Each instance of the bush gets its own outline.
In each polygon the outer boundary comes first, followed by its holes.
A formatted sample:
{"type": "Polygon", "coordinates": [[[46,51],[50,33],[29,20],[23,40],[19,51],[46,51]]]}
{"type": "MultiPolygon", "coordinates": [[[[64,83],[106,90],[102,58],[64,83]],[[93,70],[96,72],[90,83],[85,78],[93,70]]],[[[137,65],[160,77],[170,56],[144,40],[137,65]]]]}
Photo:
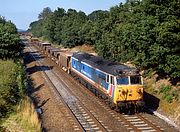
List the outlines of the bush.
{"type": "Polygon", "coordinates": [[[160,93],[162,93],[163,99],[165,99],[167,102],[172,103],[174,99],[175,100],[178,101],[179,99],[179,94],[178,90],[174,90],[173,91],[172,86],[168,85],[162,85],[160,89],[160,93]]]}
{"type": "Polygon", "coordinates": [[[168,103],[172,103],[173,99],[173,96],[171,95],[167,95],[165,98],[168,103]]]}
{"type": "Polygon", "coordinates": [[[7,113],[8,113],[14,110],[14,107],[24,95],[25,90],[26,80],[25,72],[23,68],[21,63],[15,63],[11,60],[7,60],[7,61],[0,60],[0,80],[0,118],[5,117],[6,117],[7,113]]]}
{"type": "Polygon", "coordinates": [[[21,43],[20,42],[20,36],[18,34],[16,26],[11,22],[10,21],[6,21],[5,19],[0,16],[0,37],[1,35],[0,40],[0,58],[3,59],[12,59],[10,58],[16,59],[20,57],[20,53],[22,49],[23,48],[21,43]]]}
{"type": "Polygon", "coordinates": [[[166,94],[173,88],[169,85],[162,85],[161,88],[160,93],[166,94]]]}
{"type": "Polygon", "coordinates": [[[179,95],[177,90],[174,90],[172,93],[173,98],[177,101],[179,100],[179,95]]]}

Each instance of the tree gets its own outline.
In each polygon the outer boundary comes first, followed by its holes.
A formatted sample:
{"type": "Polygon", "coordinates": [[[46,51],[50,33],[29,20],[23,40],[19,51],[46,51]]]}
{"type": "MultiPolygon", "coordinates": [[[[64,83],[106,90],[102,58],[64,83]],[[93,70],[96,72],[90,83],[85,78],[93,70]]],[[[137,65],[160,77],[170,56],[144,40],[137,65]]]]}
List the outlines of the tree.
{"type": "Polygon", "coordinates": [[[22,45],[20,43],[20,38],[17,32],[17,30],[15,26],[12,22],[8,21],[8,23],[4,18],[0,18],[0,58],[3,59],[14,58],[15,60],[15,58],[20,56],[20,53],[22,49],[22,45]]]}
{"type": "Polygon", "coordinates": [[[42,12],[40,13],[38,17],[39,19],[43,19],[47,17],[48,15],[52,13],[51,9],[49,7],[45,7],[47,8],[44,8],[42,12]]]}
{"type": "Polygon", "coordinates": [[[130,61],[142,69],[147,69],[151,68],[157,71],[167,75],[172,78],[176,78],[180,76],[179,67],[179,55],[180,49],[179,45],[180,41],[180,2],[176,0],[164,0],[166,1],[158,0],[129,0],[124,4],[120,3],[120,4],[110,8],[110,11],[104,11],[100,10],[94,11],[87,16],[82,11],[78,12],[73,9],[69,9],[66,13],[64,9],[60,8],[41,20],[31,29],[34,34],[38,32],[42,36],[53,42],[61,44],[65,47],[71,47],[85,43],[89,44],[94,45],[96,52],[100,55],[108,59],[112,59],[119,62],[125,62],[130,61]]]}

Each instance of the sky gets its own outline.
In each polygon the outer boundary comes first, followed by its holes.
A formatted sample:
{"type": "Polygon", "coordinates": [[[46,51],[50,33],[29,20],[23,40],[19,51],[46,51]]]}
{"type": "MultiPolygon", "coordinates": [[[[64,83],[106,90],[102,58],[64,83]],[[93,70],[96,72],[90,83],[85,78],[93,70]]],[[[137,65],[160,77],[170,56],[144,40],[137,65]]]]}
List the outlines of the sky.
{"type": "Polygon", "coordinates": [[[10,20],[15,24],[18,29],[22,29],[24,30],[28,29],[30,23],[36,20],[38,20],[38,13],[39,15],[41,11],[42,13],[43,8],[48,7],[50,7],[53,12],[58,7],[63,8],[66,10],[70,8],[75,9],[78,11],[80,10],[86,13],[86,14],[90,14],[92,12],[96,10],[106,10],[110,9],[110,7],[117,5],[122,2],[122,3],[126,0],[1,0],[0,9],[0,15],[6,18],[6,20],[10,20]]]}

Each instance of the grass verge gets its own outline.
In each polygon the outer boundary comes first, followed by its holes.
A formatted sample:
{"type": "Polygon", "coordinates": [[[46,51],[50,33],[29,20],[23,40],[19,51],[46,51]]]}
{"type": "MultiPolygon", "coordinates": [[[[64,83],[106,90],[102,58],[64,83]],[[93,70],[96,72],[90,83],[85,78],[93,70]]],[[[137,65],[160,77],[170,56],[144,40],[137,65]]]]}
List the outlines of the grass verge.
{"type": "Polygon", "coordinates": [[[26,98],[21,101],[17,107],[17,112],[15,112],[9,115],[9,117],[7,119],[3,120],[0,131],[4,131],[17,132],[41,132],[41,124],[38,118],[38,114],[36,112],[33,104],[27,96],[26,98]]]}
{"type": "Polygon", "coordinates": [[[153,73],[152,74],[146,78],[145,79],[145,91],[151,94],[160,100],[159,104],[158,111],[172,119],[176,124],[180,125],[180,89],[179,85],[173,86],[168,79],[163,79],[157,80],[157,74],[153,73]]]}

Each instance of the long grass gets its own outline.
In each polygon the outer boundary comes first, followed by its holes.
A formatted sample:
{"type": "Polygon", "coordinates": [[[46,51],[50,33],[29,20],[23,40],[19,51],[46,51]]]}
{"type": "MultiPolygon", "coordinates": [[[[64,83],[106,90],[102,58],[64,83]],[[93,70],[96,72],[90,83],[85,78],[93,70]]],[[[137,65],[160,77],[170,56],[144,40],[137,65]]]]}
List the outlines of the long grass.
{"type": "Polygon", "coordinates": [[[0,126],[0,131],[18,132],[40,132],[42,131],[41,124],[40,119],[39,121],[38,115],[35,110],[35,108],[33,104],[29,98],[27,97],[20,102],[17,108],[17,112],[11,113],[7,119],[3,121],[1,125],[0,126]]]}
{"type": "Polygon", "coordinates": [[[30,99],[26,94],[22,92],[24,84],[24,79],[26,79],[22,77],[22,73],[20,73],[21,68],[15,63],[11,60],[1,60],[0,58],[0,131],[4,131],[6,130],[12,132],[20,132],[18,131],[25,132],[40,132],[41,130],[41,124],[35,109],[34,105],[30,99]],[[19,103],[20,97],[22,101],[20,101],[19,103]]]}
{"type": "Polygon", "coordinates": [[[38,115],[35,109],[34,105],[31,100],[27,97],[25,99],[21,101],[17,109],[17,114],[19,117],[21,121],[20,122],[24,124],[23,127],[26,127],[24,128],[35,130],[36,132],[40,132],[41,130],[41,123],[38,117],[38,115]],[[26,122],[25,124],[23,123],[26,122]],[[27,126],[24,126],[25,125],[27,126]]]}

